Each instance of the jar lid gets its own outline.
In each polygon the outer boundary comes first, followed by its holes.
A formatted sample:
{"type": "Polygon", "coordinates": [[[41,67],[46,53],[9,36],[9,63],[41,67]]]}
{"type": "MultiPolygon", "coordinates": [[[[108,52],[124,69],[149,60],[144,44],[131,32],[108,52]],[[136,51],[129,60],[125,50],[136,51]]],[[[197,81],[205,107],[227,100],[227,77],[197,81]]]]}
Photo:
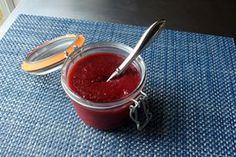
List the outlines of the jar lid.
{"type": "Polygon", "coordinates": [[[43,75],[57,70],[61,68],[66,58],[75,51],[75,50],[83,45],[85,41],[85,37],[82,35],[66,34],[68,35],[58,37],[53,39],[49,41],[47,41],[35,48],[30,51],[23,62],[21,66],[22,69],[27,72],[31,74],[39,75],[43,75]]]}

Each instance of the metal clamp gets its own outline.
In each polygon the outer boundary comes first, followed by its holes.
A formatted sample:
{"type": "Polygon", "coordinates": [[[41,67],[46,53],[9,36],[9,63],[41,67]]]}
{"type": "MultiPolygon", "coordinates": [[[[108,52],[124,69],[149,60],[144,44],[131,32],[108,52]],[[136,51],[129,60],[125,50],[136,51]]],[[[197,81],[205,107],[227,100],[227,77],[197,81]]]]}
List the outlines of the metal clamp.
{"type": "Polygon", "coordinates": [[[134,105],[130,105],[130,110],[129,114],[131,119],[136,123],[137,129],[137,130],[141,130],[148,124],[152,117],[152,115],[150,111],[149,110],[149,106],[146,101],[147,97],[147,95],[143,92],[141,91],[139,96],[135,99],[137,100],[133,99],[132,100],[134,103],[134,105]],[[144,117],[140,117],[141,113],[140,115],[140,111],[141,109],[144,114],[144,117]],[[143,118],[145,119],[141,121],[141,118],[143,118]]]}
{"type": "Polygon", "coordinates": [[[85,38],[81,35],[78,36],[77,35],[73,43],[64,51],[63,50],[64,56],[65,58],[69,58],[73,53],[83,46],[84,42],[85,42],[85,38]]]}
{"type": "Polygon", "coordinates": [[[69,57],[69,53],[65,50],[66,51],[63,51],[65,58],[68,58],[69,57]]]}

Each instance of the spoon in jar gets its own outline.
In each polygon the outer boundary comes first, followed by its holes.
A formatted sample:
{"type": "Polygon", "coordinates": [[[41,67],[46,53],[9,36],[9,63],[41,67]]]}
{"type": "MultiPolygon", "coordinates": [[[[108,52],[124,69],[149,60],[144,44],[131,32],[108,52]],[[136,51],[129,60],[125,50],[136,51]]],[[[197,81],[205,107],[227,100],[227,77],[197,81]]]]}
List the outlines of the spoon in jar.
{"type": "Polygon", "coordinates": [[[110,81],[111,80],[115,77],[119,76],[121,74],[126,70],[130,63],[132,63],[141,53],[145,48],[149,46],[149,45],[154,39],[160,33],[166,22],[167,21],[163,19],[158,21],[157,21],[152,24],[145,32],[140,39],[133,50],[128,56],[122,63],[110,76],[106,82],[110,81]]]}

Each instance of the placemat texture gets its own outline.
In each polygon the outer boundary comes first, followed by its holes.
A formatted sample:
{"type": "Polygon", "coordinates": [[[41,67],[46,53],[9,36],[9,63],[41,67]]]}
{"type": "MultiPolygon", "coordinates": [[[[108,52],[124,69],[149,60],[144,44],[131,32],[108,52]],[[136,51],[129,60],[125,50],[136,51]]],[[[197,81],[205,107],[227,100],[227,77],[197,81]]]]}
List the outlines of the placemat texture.
{"type": "Polygon", "coordinates": [[[27,74],[19,68],[28,51],[46,40],[69,33],[83,33],[87,39],[87,43],[99,41],[110,41],[121,42],[133,47],[145,29],[145,27],[108,23],[84,21],[80,20],[26,15],[20,15],[0,42],[0,156],[121,156],[236,156],[236,52],[233,39],[225,37],[165,30],[161,34],[155,41],[142,55],[147,66],[148,79],[145,91],[148,95],[153,114],[153,118],[149,125],[142,131],[137,131],[134,124],[114,131],[105,132],[86,126],[78,117],[60,84],[60,72],[56,72],[43,76],[35,76],[27,74]]]}

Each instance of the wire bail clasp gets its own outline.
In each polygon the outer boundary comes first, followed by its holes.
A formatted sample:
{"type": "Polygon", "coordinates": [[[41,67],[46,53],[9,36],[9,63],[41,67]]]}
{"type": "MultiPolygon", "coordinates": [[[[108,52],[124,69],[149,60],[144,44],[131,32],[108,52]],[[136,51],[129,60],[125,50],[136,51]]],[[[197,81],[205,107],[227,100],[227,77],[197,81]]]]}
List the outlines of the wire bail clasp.
{"type": "Polygon", "coordinates": [[[146,100],[147,100],[147,95],[142,91],[141,91],[139,96],[135,99],[137,100],[133,99],[132,100],[134,103],[134,105],[130,105],[130,110],[129,114],[131,119],[136,123],[137,129],[137,130],[141,130],[148,124],[152,117],[152,113],[149,110],[149,106],[146,100]],[[141,111],[143,112],[143,116],[141,118],[141,111]],[[145,120],[140,120],[143,119],[145,120]]]}
{"type": "Polygon", "coordinates": [[[63,51],[65,58],[67,58],[73,53],[84,45],[85,41],[85,37],[84,39],[83,35],[80,35],[76,36],[76,38],[74,42],[64,51],[63,51]]]}

